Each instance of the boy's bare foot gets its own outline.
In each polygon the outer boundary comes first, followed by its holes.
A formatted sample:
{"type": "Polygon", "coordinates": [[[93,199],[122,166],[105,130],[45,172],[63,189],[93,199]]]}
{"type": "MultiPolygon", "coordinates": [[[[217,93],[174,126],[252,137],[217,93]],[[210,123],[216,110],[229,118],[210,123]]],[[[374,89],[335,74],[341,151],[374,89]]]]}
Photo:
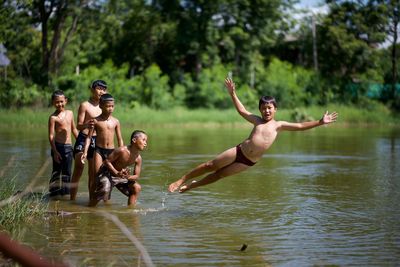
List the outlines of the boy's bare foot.
{"type": "Polygon", "coordinates": [[[179,180],[175,182],[171,184],[170,184],[168,189],[170,192],[174,192],[175,191],[181,186],[183,182],[180,180],[179,180]]]}
{"type": "Polygon", "coordinates": [[[191,189],[192,189],[194,184],[198,182],[197,181],[193,181],[188,185],[183,185],[183,186],[179,188],[179,193],[183,193],[191,189]]]}

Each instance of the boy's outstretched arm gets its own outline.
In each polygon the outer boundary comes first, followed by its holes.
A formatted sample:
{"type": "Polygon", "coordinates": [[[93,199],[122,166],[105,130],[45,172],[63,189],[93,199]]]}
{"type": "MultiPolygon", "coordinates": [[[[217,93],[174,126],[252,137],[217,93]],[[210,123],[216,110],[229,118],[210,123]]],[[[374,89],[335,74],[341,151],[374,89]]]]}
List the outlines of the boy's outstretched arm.
{"type": "Polygon", "coordinates": [[[235,84],[231,78],[226,78],[225,81],[225,85],[231,97],[235,107],[238,113],[245,119],[251,123],[256,124],[259,118],[255,115],[248,111],[247,110],[236,95],[236,91],[235,84]]]}
{"type": "Polygon", "coordinates": [[[280,130],[295,131],[299,131],[306,130],[319,126],[335,122],[337,120],[338,114],[337,112],[328,113],[328,111],[327,110],[321,119],[317,121],[313,121],[297,123],[292,123],[284,121],[280,121],[280,130]]]}

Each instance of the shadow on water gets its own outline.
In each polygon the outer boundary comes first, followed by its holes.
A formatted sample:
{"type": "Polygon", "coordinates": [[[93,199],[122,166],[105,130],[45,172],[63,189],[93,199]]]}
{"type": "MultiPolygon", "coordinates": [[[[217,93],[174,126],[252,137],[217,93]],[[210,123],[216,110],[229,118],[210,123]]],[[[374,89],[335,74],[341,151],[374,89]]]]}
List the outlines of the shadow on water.
{"type": "MultiPolygon", "coordinates": [[[[245,172],[224,179],[214,184],[183,194],[167,193],[167,186],[191,168],[204,161],[211,159],[218,153],[241,142],[248,134],[248,129],[186,129],[178,131],[171,129],[157,129],[149,132],[149,148],[143,155],[144,164],[141,177],[142,193],[135,208],[127,208],[125,196],[113,189],[110,205],[101,204],[95,208],[87,208],[87,169],[81,179],[77,201],[60,200],[50,202],[50,211],[63,211],[55,216],[47,216],[41,220],[22,226],[25,230],[21,241],[54,258],[61,257],[75,266],[138,266],[142,260],[132,243],[111,220],[99,215],[99,211],[115,215],[138,239],[145,247],[155,265],[166,266],[251,266],[370,265],[397,265],[400,260],[400,210],[396,207],[400,200],[399,160],[400,134],[399,129],[348,129],[329,127],[322,128],[300,133],[282,133],[260,162],[245,172]],[[248,246],[242,251],[243,244],[248,246]]],[[[0,170],[10,156],[15,156],[17,160],[14,166],[10,168],[10,175],[17,176],[22,187],[28,184],[33,174],[49,156],[46,133],[42,131],[27,133],[15,129],[10,133],[0,132],[0,145],[7,148],[0,161],[0,170]]],[[[50,174],[49,170],[38,179],[41,184],[47,185],[50,174]]],[[[129,133],[124,131],[125,140],[129,133]]]]}

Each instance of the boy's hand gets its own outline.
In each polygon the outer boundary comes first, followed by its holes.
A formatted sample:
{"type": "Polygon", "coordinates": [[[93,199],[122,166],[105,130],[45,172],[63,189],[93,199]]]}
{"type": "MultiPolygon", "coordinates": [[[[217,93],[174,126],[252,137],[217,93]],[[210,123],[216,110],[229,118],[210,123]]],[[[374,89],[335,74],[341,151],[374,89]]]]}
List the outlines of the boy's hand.
{"type": "Polygon", "coordinates": [[[320,121],[323,123],[321,124],[326,124],[334,122],[337,120],[338,114],[337,112],[333,112],[329,114],[327,110],[323,116],[320,121]]]}
{"type": "Polygon", "coordinates": [[[86,159],[87,157],[86,153],[83,153],[81,157],[81,163],[84,164],[85,164],[86,159]]]}
{"type": "Polygon", "coordinates": [[[125,168],[124,168],[118,173],[120,173],[120,177],[128,179],[128,178],[130,174],[129,175],[129,170],[125,168]]]}
{"type": "Polygon", "coordinates": [[[230,94],[232,95],[235,91],[235,84],[231,78],[226,78],[225,81],[225,85],[229,93],[230,94]]]}
{"type": "Polygon", "coordinates": [[[61,163],[62,158],[61,154],[57,151],[55,151],[54,154],[54,159],[57,163],[61,163]]]}
{"type": "Polygon", "coordinates": [[[91,119],[87,121],[87,128],[91,129],[92,128],[93,128],[96,121],[95,119],[91,119]]]}

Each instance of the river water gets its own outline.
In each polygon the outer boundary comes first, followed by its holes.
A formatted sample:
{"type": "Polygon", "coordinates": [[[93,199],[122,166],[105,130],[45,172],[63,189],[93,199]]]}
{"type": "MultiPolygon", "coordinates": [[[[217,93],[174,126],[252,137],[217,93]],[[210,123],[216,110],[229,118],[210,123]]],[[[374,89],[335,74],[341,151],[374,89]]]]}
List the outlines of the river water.
{"type": "MultiPolygon", "coordinates": [[[[136,208],[126,208],[126,197],[115,189],[112,194],[112,202],[108,206],[101,203],[95,208],[87,208],[87,169],[82,177],[77,201],[71,202],[66,200],[52,201],[49,208],[66,212],[63,216],[48,216],[18,227],[21,241],[51,259],[62,260],[73,266],[146,266],[136,247],[113,221],[103,216],[101,211],[116,216],[146,249],[155,266],[350,266],[400,266],[400,128],[346,128],[332,125],[303,132],[282,132],[260,162],[244,172],[183,194],[167,192],[167,185],[198,164],[212,158],[220,152],[241,142],[252,129],[227,127],[186,129],[145,129],[149,135],[148,150],[142,154],[144,163],[141,177],[142,193],[136,208]],[[248,249],[240,251],[244,243],[248,249]]],[[[50,156],[46,129],[13,129],[0,129],[0,170],[7,168],[7,177],[15,177],[21,189],[29,183],[50,156]]],[[[35,184],[46,187],[51,171],[49,166],[35,184]]],[[[123,129],[124,141],[128,142],[131,130],[123,129]]]]}

